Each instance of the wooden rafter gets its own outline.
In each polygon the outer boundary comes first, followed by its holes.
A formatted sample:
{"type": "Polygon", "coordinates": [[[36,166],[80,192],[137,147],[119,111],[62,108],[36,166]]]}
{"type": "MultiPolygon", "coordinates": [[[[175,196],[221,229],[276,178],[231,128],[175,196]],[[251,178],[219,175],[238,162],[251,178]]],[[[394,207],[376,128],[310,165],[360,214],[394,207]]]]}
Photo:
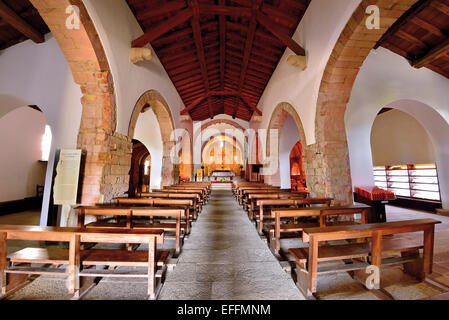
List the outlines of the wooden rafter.
{"type": "MultiPolygon", "coordinates": [[[[197,50],[197,54],[204,82],[204,84],[207,94],[210,90],[210,88],[206,63],[205,58],[204,50],[200,24],[199,17],[199,9],[198,0],[188,0],[189,6],[192,11],[193,17],[191,21],[195,43],[197,50]]],[[[214,115],[211,101],[210,96],[207,96],[207,100],[209,109],[210,118],[213,119],[214,115]]]]}
{"type": "Polygon", "coordinates": [[[413,61],[412,62],[413,67],[417,68],[421,68],[431,63],[449,52],[449,38],[447,38],[447,39],[435,47],[430,50],[427,54],[420,58],[413,61]]]}
{"type": "MultiPolygon", "coordinates": [[[[257,13],[261,6],[262,2],[261,0],[256,0],[253,6],[252,11],[253,12],[249,27],[245,44],[244,55],[242,63],[240,76],[239,80],[238,89],[239,97],[241,98],[242,88],[244,84],[246,78],[249,61],[251,54],[257,26],[257,13]]],[[[235,119],[242,100],[240,99],[237,103],[234,110],[233,118],[235,119]]]]}
{"type": "Polygon", "coordinates": [[[27,37],[36,43],[43,43],[45,40],[44,35],[42,34],[27,22],[15,12],[10,8],[2,1],[0,0],[0,17],[7,23],[27,37]]]}
{"type": "MultiPolygon", "coordinates": [[[[220,15],[219,18],[219,22],[220,44],[220,89],[224,91],[225,79],[225,75],[226,53],[226,18],[224,15],[220,15]]],[[[223,6],[224,4],[225,6],[225,0],[219,0],[219,5],[223,6]]],[[[223,109],[224,109],[224,102],[223,97],[221,100],[223,109]]]]}
{"type": "Polygon", "coordinates": [[[433,0],[421,0],[415,4],[403,15],[393,24],[381,38],[374,47],[374,49],[378,49],[381,45],[387,41],[399,31],[409,20],[414,18],[431,4],[433,0]]]}
{"type": "Polygon", "coordinates": [[[180,25],[188,20],[192,17],[193,13],[191,8],[187,8],[179,12],[179,13],[158,25],[152,28],[146,32],[143,35],[132,42],[132,47],[142,47],[161,36],[168,32],[175,27],[180,25]]]}
{"type": "Polygon", "coordinates": [[[268,16],[261,12],[257,12],[257,21],[280,40],[284,44],[291,49],[294,53],[298,55],[305,56],[305,50],[295,41],[289,36],[284,33],[268,16]]]}
{"type": "Polygon", "coordinates": [[[278,0],[265,2],[261,0],[217,0],[213,1],[197,0],[171,0],[167,1],[145,0],[126,0],[145,33],[140,39],[140,46],[150,43],[174,84],[185,105],[182,114],[189,114],[195,120],[203,120],[223,112],[228,115],[248,121],[253,114],[262,114],[257,105],[261,96],[287,45],[297,54],[306,52],[290,37],[309,6],[310,0],[278,0]]]}
{"type": "Polygon", "coordinates": [[[186,5],[185,1],[172,1],[165,3],[165,4],[154,7],[152,6],[144,11],[140,13],[136,16],[138,21],[139,20],[144,20],[150,18],[155,17],[159,15],[165,14],[182,9],[186,9],[186,5]]]}

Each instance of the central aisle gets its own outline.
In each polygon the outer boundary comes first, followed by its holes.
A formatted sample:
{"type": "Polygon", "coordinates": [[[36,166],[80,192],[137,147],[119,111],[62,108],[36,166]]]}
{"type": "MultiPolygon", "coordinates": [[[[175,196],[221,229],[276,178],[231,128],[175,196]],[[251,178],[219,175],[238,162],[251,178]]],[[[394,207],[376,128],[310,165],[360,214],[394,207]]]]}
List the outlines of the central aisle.
{"type": "Polygon", "coordinates": [[[291,299],[304,300],[303,296],[296,287],[290,275],[284,272],[281,267],[264,242],[260,238],[256,230],[249,220],[246,213],[241,209],[233,196],[229,184],[227,190],[214,186],[209,203],[204,208],[198,220],[193,226],[190,237],[185,243],[177,265],[173,271],[168,273],[159,300],[179,299],[190,300],[230,300],[234,299],[251,300],[282,300],[291,299]]]}

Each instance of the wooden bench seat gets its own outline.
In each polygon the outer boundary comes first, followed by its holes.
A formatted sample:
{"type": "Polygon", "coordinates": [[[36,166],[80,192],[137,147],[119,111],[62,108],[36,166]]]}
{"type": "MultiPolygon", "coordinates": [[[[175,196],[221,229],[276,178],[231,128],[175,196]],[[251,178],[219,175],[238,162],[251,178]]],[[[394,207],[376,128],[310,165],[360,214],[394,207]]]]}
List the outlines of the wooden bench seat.
{"type": "Polygon", "coordinates": [[[380,281],[368,282],[371,271],[367,273],[367,267],[372,266],[378,269],[380,277],[382,267],[402,265],[405,271],[420,280],[424,280],[427,275],[432,273],[434,237],[434,227],[441,222],[433,219],[421,219],[383,223],[343,226],[308,228],[303,229],[303,243],[309,243],[309,248],[293,248],[288,250],[296,259],[297,285],[307,297],[311,297],[317,290],[317,275],[322,274],[340,272],[349,272],[352,277],[365,285],[370,284],[369,290],[380,290],[380,281]],[[424,232],[424,239],[422,243],[402,238],[395,238],[387,237],[414,232],[424,232]],[[347,244],[331,244],[332,241],[352,241],[347,244]],[[323,262],[342,262],[336,265],[322,265],[323,262]],[[327,243],[321,246],[320,243],[327,243]]]}
{"type": "Polygon", "coordinates": [[[164,230],[97,229],[25,226],[9,225],[0,225],[0,284],[1,290],[0,299],[4,298],[29,283],[28,275],[46,275],[63,276],[68,278],[67,286],[69,294],[73,294],[73,298],[79,299],[104,277],[128,277],[135,276],[144,277],[148,279],[147,291],[150,298],[155,299],[162,285],[162,278],[166,268],[163,261],[167,256],[167,252],[158,252],[156,243],[164,243],[164,230]],[[29,248],[7,255],[7,248],[8,240],[62,242],[68,243],[68,248],[29,248]],[[148,244],[148,249],[144,251],[108,250],[80,250],[83,243],[138,244],[148,244]],[[144,271],[135,271],[117,270],[111,269],[119,266],[138,267],[145,267],[144,271]]]}
{"type": "MultiPolygon", "coordinates": [[[[319,249],[318,262],[332,261],[349,259],[366,258],[370,255],[371,249],[371,242],[364,242],[362,243],[354,243],[320,246],[319,249]]],[[[394,254],[404,252],[416,252],[416,250],[423,249],[423,245],[418,244],[405,239],[383,239],[382,244],[382,254],[394,254]]],[[[298,263],[306,263],[309,256],[309,250],[308,246],[303,248],[295,248],[289,249],[289,253],[293,256],[298,263]]]]}
{"type": "MultiPolygon", "coordinates": [[[[319,224],[315,223],[300,223],[296,224],[281,224],[280,226],[281,232],[303,231],[303,229],[308,228],[319,227],[319,224]]],[[[273,224],[269,225],[266,225],[266,228],[269,232],[274,233],[277,227],[273,224]]]]}
{"type": "MultiPolygon", "coordinates": [[[[95,265],[104,266],[131,267],[147,267],[148,263],[148,251],[144,250],[140,251],[114,250],[105,250],[93,249],[91,250],[80,250],[80,254],[81,264],[85,266],[95,265]]],[[[69,265],[69,254],[67,249],[59,248],[26,248],[10,254],[7,257],[11,263],[18,264],[25,263],[44,264],[69,265]]],[[[167,250],[158,250],[155,259],[157,266],[164,267],[170,252],[167,250]]]]}
{"type": "Polygon", "coordinates": [[[187,230],[187,225],[182,223],[181,222],[181,217],[186,215],[186,208],[175,208],[133,207],[99,206],[95,207],[78,207],[78,227],[83,228],[101,228],[105,229],[112,228],[137,229],[156,229],[175,230],[176,253],[179,253],[181,249],[183,235],[181,230],[187,230]],[[144,218],[148,219],[163,218],[167,218],[169,217],[173,217],[177,220],[175,224],[169,224],[155,223],[143,225],[136,223],[133,218],[144,218]],[[90,215],[102,217],[109,217],[85,225],[85,215],[90,215]],[[116,218],[114,222],[111,222],[111,217],[116,218]],[[159,224],[159,229],[154,226],[159,224]]]}
{"type": "MultiPolygon", "coordinates": [[[[274,233],[269,233],[275,237],[269,240],[271,250],[277,255],[280,251],[280,246],[281,234],[283,231],[281,225],[281,220],[290,219],[299,219],[313,217],[317,217],[319,220],[319,226],[324,228],[327,224],[327,218],[331,216],[337,217],[338,216],[353,216],[357,214],[361,214],[361,223],[365,225],[367,216],[371,207],[366,205],[358,204],[357,205],[341,207],[339,206],[328,207],[330,206],[303,208],[275,208],[271,210],[271,215],[275,220],[275,229],[274,233]]],[[[303,200],[307,202],[307,199],[303,200]]]]}

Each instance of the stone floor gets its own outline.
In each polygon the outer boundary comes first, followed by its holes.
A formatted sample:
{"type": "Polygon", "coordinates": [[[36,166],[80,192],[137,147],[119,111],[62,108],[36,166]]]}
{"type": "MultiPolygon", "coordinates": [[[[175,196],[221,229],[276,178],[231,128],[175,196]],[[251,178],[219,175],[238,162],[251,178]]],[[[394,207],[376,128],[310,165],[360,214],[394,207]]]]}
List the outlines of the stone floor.
{"type": "MultiPolygon", "coordinates": [[[[284,272],[279,263],[258,235],[254,227],[249,221],[246,214],[238,205],[232,196],[228,186],[214,185],[212,198],[201,214],[199,220],[195,222],[190,237],[186,240],[177,265],[173,271],[169,272],[159,298],[163,300],[177,299],[194,300],[246,300],[250,299],[259,300],[271,299],[276,300],[300,300],[305,299],[294,284],[291,275],[284,272]]],[[[433,278],[449,286],[449,217],[439,216],[427,213],[389,206],[387,210],[387,221],[427,218],[433,218],[444,222],[436,227],[435,248],[435,265],[433,278]]],[[[443,292],[425,283],[421,283],[404,273],[398,268],[382,270],[382,287],[399,300],[422,299],[435,297],[443,292]]],[[[323,276],[318,279],[319,298],[325,300],[376,300],[375,296],[345,273],[323,276]]],[[[146,282],[139,279],[105,279],[84,298],[88,300],[138,300],[146,298],[146,282]]],[[[32,283],[8,298],[18,300],[29,299],[61,300],[70,298],[65,289],[65,279],[41,276],[35,279],[32,283]]],[[[20,214],[0,216],[0,224],[22,224],[37,225],[39,221],[39,212],[26,212],[20,214]]],[[[282,250],[303,245],[298,241],[282,241],[282,250]]],[[[12,242],[8,251],[20,250],[24,244],[12,242]]],[[[174,243],[167,242],[164,247],[174,246],[174,243]]],[[[404,235],[416,239],[421,239],[415,235],[404,235]]],[[[28,243],[27,245],[39,245],[39,243],[28,243]]]]}
{"type": "Polygon", "coordinates": [[[258,235],[254,227],[233,197],[230,190],[230,186],[224,190],[219,190],[220,186],[214,186],[212,198],[196,223],[188,240],[185,244],[177,266],[172,273],[169,273],[159,299],[209,300],[207,299],[220,300],[247,299],[262,300],[266,299],[281,300],[291,299],[298,300],[304,298],[295,285],[290,276],[283,271],[279,263],[258,235]]]}

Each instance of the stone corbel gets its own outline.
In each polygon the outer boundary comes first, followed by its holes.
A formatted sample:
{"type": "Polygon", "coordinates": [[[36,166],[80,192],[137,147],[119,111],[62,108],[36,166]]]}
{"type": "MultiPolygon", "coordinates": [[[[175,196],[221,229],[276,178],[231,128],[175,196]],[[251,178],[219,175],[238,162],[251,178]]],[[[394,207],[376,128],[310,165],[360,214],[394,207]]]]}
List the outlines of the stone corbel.
{"type": "Polygon", "coordinates": [[[153,55],[152,50],[149,48],[131,48],[130,55],[130,61],[134,64],[135,64],[142,61],[149,61],[152,59],[153,55]]]}
{"type": "Polygon", "coordinates": [[[299,68],[304,71],[307,67],[307,60],[306,56],[294,55],[290,55],[287,60],[287,64],[291,66],[299,68]]]}

